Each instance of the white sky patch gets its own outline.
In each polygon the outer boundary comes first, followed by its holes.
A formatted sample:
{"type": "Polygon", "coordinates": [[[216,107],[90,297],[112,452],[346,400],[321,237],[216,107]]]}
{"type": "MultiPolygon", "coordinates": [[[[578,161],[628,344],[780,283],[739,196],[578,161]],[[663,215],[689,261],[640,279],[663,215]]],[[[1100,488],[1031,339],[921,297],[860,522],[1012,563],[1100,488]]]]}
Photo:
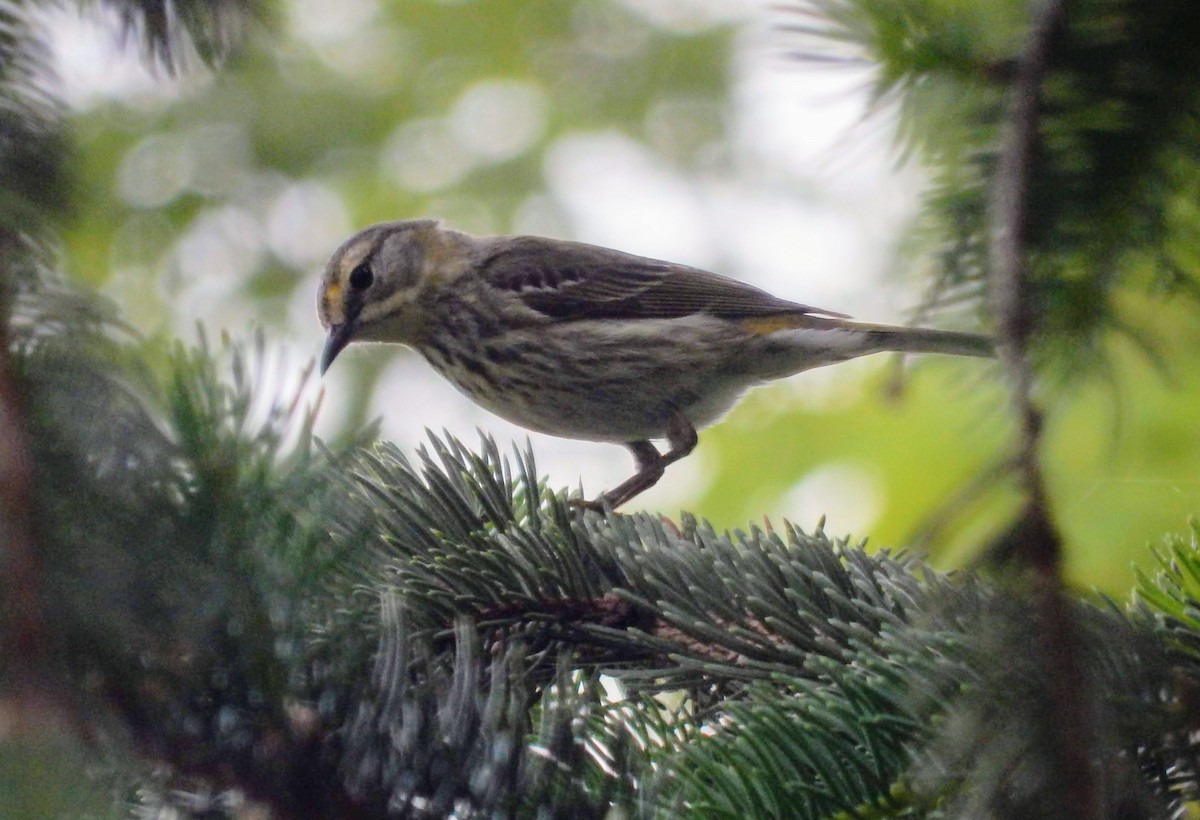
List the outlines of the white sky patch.
{"type": "MultiPolygon", "coordinates": [[[[380,378],[372,408],[374,414],[380,415],[391,434],[408,441],[418,441],[424,437],[424,429],[428,427],[440,432],[443,427],[467,441],[473,441],[475,426],[493,429],[499,421],[460,393],[446,380],[441,377],[417,354],[397,346],[388,346],[393,355],[380,378]]],[[[352,346],[343,356],[351,357],[358,351],[352,346]]]]}
{"type": "Polygon", "coordinates": [[[898,167],[891,116],[885,111],[867,113],[871,74],[865,69],[804,64],[781,53],[792,44],[782,33],[762,30],[785,19],[779,10],[765,14],[739,39],[730,136],[742,189],[727,197],[722,219],[739,223],[735,236],[759,235],[755,240],[735,243],[739,264],[751,263],[756,283],[792,299],[878,321],[899,321],[916,296],[902,292],[889,275],[896,260],[896,240],[916,214],[921,178],[917,170],[898,167]],[[744,195],[754,184],[760,188],[754,195],[744,195]]]}
{"type": "Polygon", "coordinates": [[[806,63],[782,53],[791,44],[782,34],[762,31],[763,24],[782,22],[780,15],[764,15],[759,26],[745,30],[735,54],[735,77],[731,92],[737,113],[731,134],[747,162],[765,161],[778,172],[788,172],[802,178],[825,180],[848,193],[873,190],[895,173],[893,133],[886,113],[867,110],[873,75],[869,68],[806,63]]]}
{"type": "Polygon", "coordinates": [[[341,44],[357,35],[378,18],[381,9],[378,0],[339,0],[332,2],[325,0],[290,0],[285,6],[288,27],[299,38],[315,46],[341,44]]]}
{"type": "Polygon", "coordinates": [[[646,256],[710,268],[717,258],[717,249],[712,243],[694,185],[686,176],[665,166],[642,145],[624,135],[610,132],[571,135],[561,139],[546,152],[545,171],[548,187],[575,223],[577,239],[646,256]]]}
{"type": "Polygon", "coordinates": [[[52,33],[48,40],[55,69],[61,82],[59,88],[69,106],[82,110],[118,97],[130,105],[152,105],[178,97],[188,89],[199,87],[211,81],[211,75],[185,47],[178,56],[186,61],[187,69],[174,77],[163,71],[151,71],[143,62],[136,46],[136,38],[131,38],[130,44],[123,46],[118,17],[103,4],[92,3],[79,8],[79,4],[46,4],[28,11],[33,19],[52,33]]]}
{"type": "Polygon", "coordinates": [[[837,533],[867,533],[873,527],[885,505],[885,488],[879,477],[865,467],[853,462],[844,461],[825,464],[811,471],[798,483],[785,493],[779,504],[782,516],[808,530],[824,515],[827,520],[827,531],[837,533]]]}
{"type": "Polygon", "coordinates": [[[358,91],[390,87],[395,78],[405,76],[413,71],[418,64],[420,50],[411,33],[380,18],[382,9],[379,0],[293,0],[286,4],[289,28],[299,42],[308,45],[324,64],[339,74],[352,78],[358,91]]]}
{"type": "Polygon", "coordinates": [[[189,230],[180,241],[177,251],[177,261],[182,282],[188,285],[206,282],[223,282],[239,288],[259,266],[264,253],[262,224],[251,212],[236,206],[229,206],[204,212],[192,222],[189,230]]]}
{"type": "Polygon", "coordinates": [[[256,306],[239,294],[249,278],[260,267],[266,254],[263,226],[253,213],[236,205],[207,211],[195,219],[186,235],[178,242],[174,256],[173,273],[160,278],[164,302],[172,312],[174,330],[189,339],[197,321],[203,322],[213,334],[226,327],[246,337],[250,329],[257,326],[256,306]],[[220,324],[213,323],[213,316],[220,316],[220,324]]]}
{"type": "Polygon", "coordinates": [[[749,4],[719,0],[619,0],[629,9],[659,28],[682,34],[697,33],[720,25],[731,24],[745,19],[750,11],[749,4]]]}
{"type": "Polygon", "coordinates": [[[881,249],[864,241],[853,217],[831,203],[799,197],[791,190],[746,184],[734,178],[706,185],[705,196],[709,217],[722,240],[734,275],[771,291],[783,298],[843,313],[842,306],[856,300],[864,274],[877,272],[881,264],[881,249]]]}

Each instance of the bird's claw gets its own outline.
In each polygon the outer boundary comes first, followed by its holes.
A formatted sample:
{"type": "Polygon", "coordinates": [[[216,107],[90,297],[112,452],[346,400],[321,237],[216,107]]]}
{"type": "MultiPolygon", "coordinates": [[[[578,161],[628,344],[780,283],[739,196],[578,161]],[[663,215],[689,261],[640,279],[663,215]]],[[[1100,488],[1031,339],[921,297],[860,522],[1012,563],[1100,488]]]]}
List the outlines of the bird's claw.
{"type": "Polygon", "coordinates": [[[572,507],[582,510],[591,511],[605,514],[612,511],[611,503],[607,501],[605,495],[593,500],[579,498],[569,499],[568,504],[572,507]]]}

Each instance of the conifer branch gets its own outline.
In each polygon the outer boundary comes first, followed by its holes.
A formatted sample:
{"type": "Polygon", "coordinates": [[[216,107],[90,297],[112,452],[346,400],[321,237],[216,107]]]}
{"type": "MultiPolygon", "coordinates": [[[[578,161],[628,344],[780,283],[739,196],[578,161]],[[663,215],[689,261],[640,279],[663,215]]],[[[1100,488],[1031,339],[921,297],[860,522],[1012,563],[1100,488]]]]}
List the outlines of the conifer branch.
{"type": "Polygon", "coordinates": [[[6,727],[36,733],[70,724],[75,731],[80,728],[61,686],[48,673],[54,638],[47,617],[45,559],[39,539],[34,462],[25,401],[12,358],[16,343],[12,325],[22,291],[30,284],[36,254],[43,249],[49,220],[63,209],[66,195],[61,107],[48,78],[48,51],[29,24],[27,8],[21,4],[0,4],[0,176],[3,180],[0,202],[0,665],[0,700],[0,734],[6,727]]]}
{"type": "Polygon", "coordinates": [[[181,71],[193,54],[209,66],[219,64],[235,47],[245,34],[251,21],[264,17],[264,3],[253,0],[206,0],[202,3],[185,0],[102,0],[117,15],[125,38],[136,43],[147,65],[160,67],[171,74],[181,71]]]}

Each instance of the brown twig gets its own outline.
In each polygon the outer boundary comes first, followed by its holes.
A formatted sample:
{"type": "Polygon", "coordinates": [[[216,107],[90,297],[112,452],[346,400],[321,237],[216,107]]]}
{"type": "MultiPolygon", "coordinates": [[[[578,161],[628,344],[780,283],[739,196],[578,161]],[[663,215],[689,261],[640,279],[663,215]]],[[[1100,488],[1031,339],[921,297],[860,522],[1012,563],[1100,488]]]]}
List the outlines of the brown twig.
{"type": "MultiPolygon", "coordinates": [[[[49,650],[41,589],[41,562],[35,535],[32,460],[23,419],[22,403],[12,370],[8,329],[12,284],[0,288],[0,650],[5,658],[7,676],[0,697],[0,734],[36,732],[46,723],[58,724],[60,716],[39,681],[44,672],[49,650]]],[[[18,240],[9,235],[0,238],[0,271],[8,271],[10,283],[14,257],[19,251],[18,240]]]]}
{"type": "Polygon", "coordinates": [[[19,663],[39,657],[45,645],[39,592],[40,563],[35,544],[32,521],[32,467],[21,419],[18,396],[9,365],[6,334],[0,327],[0,531],[3,535],[4,570],[0,574],[3,585],[5,644],[10,659],[19,663]]]}
{"type": "Polygon", "coordinates": [[[1028,498],[1014,534],[1019,540],[1019,555],[1035,570],[1039,583],[1036,591],[1043,653],[1050,682],[1049,696],[1056,722],[1057,751],[1064,816],[1098,819],[1101,815],[1095,774],[1091,762],[1084,681],[1075,626],[1063,596],[1061,577],[1062,543],[1050,515],[1038,452],[1043,417],[1033,398],[1033,373],[1028,344],[1034,329],[1026,248],[1032,178],[1041,129],[1042,87],[1050,66],[1055,41],[1067,26],[1066,0],[1042,0],[1034,6],[1033,23],[1024,52],[1016,67],[1011,102],[992,192],[990,255],[993,307],[998,329],[999,351],[1011,381],[1013,403],[1020,427],[1016,461],[1028,498]]]}

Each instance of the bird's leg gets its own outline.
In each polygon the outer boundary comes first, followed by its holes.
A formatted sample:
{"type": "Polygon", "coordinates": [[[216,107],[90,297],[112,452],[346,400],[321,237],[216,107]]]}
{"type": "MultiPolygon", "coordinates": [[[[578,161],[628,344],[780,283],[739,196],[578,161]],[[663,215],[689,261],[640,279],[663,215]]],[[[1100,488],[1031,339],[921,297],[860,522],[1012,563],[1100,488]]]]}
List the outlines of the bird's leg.
{"type": "Polygon", "coordinates": [[[670,419],[667,431],[668,441],[670,448],[667,453],[663,454],[660,461],[663,468],[687,456],[694,450],[698,443],[698,434],[695,428],[687,418],[679,411],[675,411],[670,419]]]}
{"type": "Polygon", "coordinates": [[[698,436],[694,427],[684,415],[677,411],[671,416],[666,433],[670,447],[666,453],[660,454],[649,440],[627,442],[625,446],[633,453],[636,461],[637,471],[632,477],[594,501],[579,503],[583,507],[596,510],[615,509],[656,484],[664,474],[666,467],[691,453],[698,443],[698,436]]]}

